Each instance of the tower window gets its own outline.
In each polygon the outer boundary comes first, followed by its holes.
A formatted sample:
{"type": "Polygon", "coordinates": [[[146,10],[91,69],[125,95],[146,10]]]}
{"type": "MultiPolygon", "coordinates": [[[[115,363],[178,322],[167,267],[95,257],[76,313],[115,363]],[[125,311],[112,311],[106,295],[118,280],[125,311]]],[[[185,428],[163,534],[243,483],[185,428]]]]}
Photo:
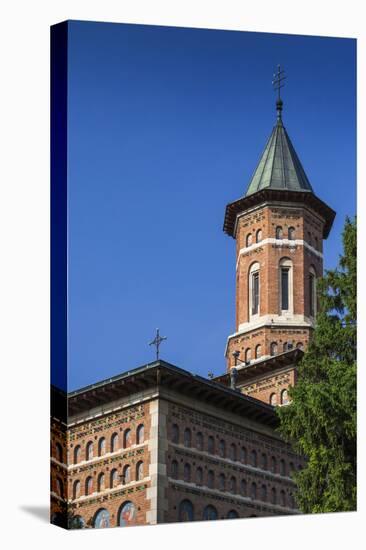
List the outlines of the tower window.
{"type": "Polygon", "coordinates": [[[259,243],[262,239],[262,230],[260,229],[258,229],[256,233],[256,242],[259,243]]]}
{"type": "Polygon", "coordinates": [[[252,276],[252,314],[258,314],[259,310],[259,272],[255,272],[252,276]]]}
{"type": "Polygon", "coordinates": [[[258,344],[255,349],[255,355],[256,359],[261,357],[261,346],[262,345],[258,344]]]}
{"type": "Polygon", "coordinates": [[[250,362],[251,358],[251,349],[249,348],[247,348],[245,352],[245,360],[246,362],[250,362]]]}
{"type": "Polygon", "coordinates": [[[253,238],[251,233],[249,233],[246,238],[246,245],[247,247],[251,246],[253,238]]]}
{"type": "Polygon", "coordinates": [[[274,393],[272,393],[270,397],[270,404],[273,406],[277,405],[277,395],[274,393]]]}
{"type": "Polygon", "coordinates": [[[270,346],[270,352],[271,356],[273,356],[277,354],[277,344],[276,342],[272,342],[270,346]]]}
{"type": "Polygon", "coordinates": [[[295,228],[293,227],[289,227],[288,230],[288,239],[290,240],[294,240],[295,238],[295,228]]]}
{"type": "Polygon", "coordinates": [[[292,260],[288,258],[281,258],[279,265],[279,306],[280,312],[286,312],[286,314],[293,314],[293,273],[292,260]]]}
{"type": "Polygon", "coordinates": [[[277,226],[276,229],[276,239],[282,239],[283,237],[283,231],[281,226],[277,226]]]}
{"type": "Polygon", "coordinates": [[[281,270],[281,309],[284,310],[288,310],[289,308],[289,268],[287,267],[282,267],[281,270]]]}

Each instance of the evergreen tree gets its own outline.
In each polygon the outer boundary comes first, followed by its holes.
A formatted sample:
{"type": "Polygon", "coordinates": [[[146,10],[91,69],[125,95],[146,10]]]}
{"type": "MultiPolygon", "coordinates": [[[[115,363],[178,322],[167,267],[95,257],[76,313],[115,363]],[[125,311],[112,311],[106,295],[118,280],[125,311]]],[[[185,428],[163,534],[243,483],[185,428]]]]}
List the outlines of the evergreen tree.
{"type": "Polygon", "coordinates": [[[352,221],[347,218],[343,233],[343,252],[337,269],[326,272],[324,277],[318,281],[317,287],[319,308],[313,338],[299,365],[297,385],[289,390],[291,404],[277,409],[280,419],[280,431],[284,438],[290,442],[295,450],[306,457],[306,466],[294,476],[298,488],[296,498],[299,508],[305,513],[347,511],[356,509],[356,322],[356,285],[357,281],[356,254],[356,218],[352,221]]]}

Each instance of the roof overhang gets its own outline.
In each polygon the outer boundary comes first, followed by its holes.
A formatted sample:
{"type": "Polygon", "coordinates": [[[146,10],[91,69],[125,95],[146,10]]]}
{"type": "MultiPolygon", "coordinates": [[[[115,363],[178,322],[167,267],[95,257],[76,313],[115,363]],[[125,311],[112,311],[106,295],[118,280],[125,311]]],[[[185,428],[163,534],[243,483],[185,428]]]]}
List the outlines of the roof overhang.
{"type": "MultiPolygon", "coordinates": [[[[237,369],[238,376],[236,381],[237,387],[242,384],[249,383],[252,379],[263,375],[270,374],[287,367],[296,366],[304,355],[304,352],[298,348],[293,349],[277,355],[266,358],[261,361],[257,361],[246,366],[238,366],[237,369]]],[[[230,375],[229,372],[214,378],[213,380],[221,384],[228,386],[230,385],[230,375]]]]}
{"type": "Polygon", "coordinates": [[[299,203],[308,206],[324,219],[325,223],[323,233],[323,239],[327,238],[331,229],[336,213],[325,203],[320,199],[311,191],[294,191],[283,189],[264,188],[250,195],[241,198],[231,203],[226,206],[225,216],[223,229],[225,233],[235,238],[235,229],[237,216],[241,213],[254,207],[262,203],[270,202],[284,202],[299,203]]]}
{"type": "Polygon", "coordinates": [[[217,407],[275,428],[278,424],[278,419],[273,407],[254,398],[247,396],[216,381],[207,379],[189,372],[164,361],[160,360],[155,362],[93,385],[68,394],[68,416],[79,415],[89,412],[92,408],[102,406],[121,398],[127,398],[151,388],[156,392],[166,389],[217,407]]]}

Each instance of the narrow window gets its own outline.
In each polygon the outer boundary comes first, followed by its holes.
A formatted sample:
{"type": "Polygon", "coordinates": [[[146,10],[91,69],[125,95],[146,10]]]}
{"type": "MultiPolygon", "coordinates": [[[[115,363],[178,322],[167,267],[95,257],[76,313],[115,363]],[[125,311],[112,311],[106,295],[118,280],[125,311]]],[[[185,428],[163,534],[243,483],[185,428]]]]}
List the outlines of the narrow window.
{"type": "Polygon", "coordinates": [[[123,484],[126,484],[130,482],[131,480],[131,469],[129,465],[126,465],[123,469],[123,484]]]}
{"type": "Polygon", "coordinates": [[[282,267],[281,270],[281,309],[284,310],[288,310],[289,308],[289,268],[287,267],[282,267]]]}
{"type": "Polygon", "coordinates": [[[237,449],[235,444],[233,442],[230,447],[230,456],[231,460],[236,461],[237,459],[237,449]]]}
{"type": "Polygon", "coordinates": [[[237,486],[236,479],[233,475],[230,479],[230,492],[236,494],[237,490],[237,486]]]}
{"type": "Polygon", "coordinates": [[[80,481],[78,480],[76,480],[73,485],[73,499],[77,499],[80,495],[80,481]]]}
{"type": "Polygon", "coordinates": [[[178,477],[178,462],[175,460],[173,460],[171,464],[171,477],[175,479],[179,478],[178,477]]]}
{"type": "Polygon", "coordinates": [[[267,456],[264,452],[262,455],[262,464],[261,462],[262,469],[267,470],[268,466],[267,456]]]}
{"type": "Polygon", "coordinates": [[[257,487],[256,483],[253,482],[251,486],[251,497],[252,499],[256,499],[257,497],[257,487]]]}
{"type": "Polygon", "coordinates": [[[63,452],[61,444],[57,442],[56,445],[56,458],[58,462],[62,463],[63,461],[63,452]]]}
{"type": "Polygon", "coordinates": [[[220,440],[219,447],[219,453],[221,457],[225,457],[226,451],[226,447],[225,442],[224,440],[220,440]]]}
{"type": "Polygon", "coordinates": [[[281,490],[280,495],[280,502],[281,506],[285,507],[286,505],[286,495],[284,490],[281,490]]]}
{"type": "Polygon", "coordinates": [[[277,226],[276,229],[276,239],[282,239],[283,237],[283,233],[282,228],[281,226],[277,226]]]}
{"type": "Polygon", "coordinates": [[[186,428],[184,432],[184,445],[187,447],[191,447],[191,430],[188,428],[186,428]]]}
{"type": "Polygon", "coordinates": [[[223,491],[225,491],[225,487],[226,483],[225,476],[222,472],[219,477],[219,489],[223,491]]]}
{"type": "Polygon", "coordinates": [[[277,405],[277,395],[274,393],[273,392],[270,396],[270,404],[273,406],[277,405]]]}
{"type": "Polygon", "coordinates": [[[251,246],[252,242],[252,235],[253,234],[249,233],[246,238],[246,245],[247,247],[251,246]]]}
{"type": "Polygon", "coordinates": [[[252,466],[257,467],[257,452],[254,450],[252,450],[251,455],[251,462],[252,466]]]}
{"type": "Polygon", "coordinates": [[[215,480],[214,472],[211,470],[208,471],[207,482],[207,486],[210,488],[214,488],[214,484],[215,480]]]}
{"type": "Polygon", "coordinates": [[[288,230],[288,239],[290,240],[294,240],[295,238],[295,228],[293,227],[289,227],[288,230]]]}
{"type": "Polygon", "coordinates": [[[113,488],[117,486],[118,484],[118,474],[117,469],[113,469],[111,472],[110,477],[110,488],[113,488]]]}
{"type": "Polygon", "coordinates": [[[136,480],[141,480],[144,478],[143,467],[143,462],[141,461],[139,461],[136,466],[136,480]]]}
{"type": "Polygon", "coordinates": [[[85,485],[85,495],[89,495],[92,493],[93,487],[93,481],[92,477],[88,477],[86,480],[85,485]]]}
{"type": "Polygon", "coordinates": [[[261,346],[262,345],[258,344],[255,349],[255,356],[256,358],[260,358],[261,356],[261,346]]]}
{"type": "Polygon", "coordinates": [[[99,439],[98,446],[98,456],[103,456],[101,455],[105,454],[105,438],[103,437],[99,439]]]}
{"type": "Polygon", "coordinates": [[[123,448],[126,448],[130,446],[131,444],[131,431],[130,429],[126,429],[124,433],[123,440],[123,448]]]}
{"type": "Polygon", "coordinates": [[[89,441],[86,447],[86,459],[89,460],[93,458],[93,443],[89,441]]]}
{"type": "Polygon", "coordinates": [[[242,479],[240,488],[241,490],[242,497],[243,496],[247,496],[247,483],[245,479],[242,479]]]}
{"type": "Polygon", "coordinates": [[[250,362],[251,358],[251,349],[249,348],[247,348],[245,352],[245,362],[250,362]]]}
{"type": "Polygon", "coordinates": [[[184,467],[184,481],[189,482],[191,481],[191,468],[190,464],[186,463],[184,467]]]}
{"type": "Polygon", "coordinates": [[[201,485],[202,485],[203,479],[203,471],[201,467],[198,467],[196,471],[196,484],[201,485]]]}
{"type": "Polygon", "coordinates": [[[77,464],[80,460],[81,453],[81,449],[80,445],[77,445],[74,450],[74,464],[77,464]]]}
{"type": "Polygon", "coordinates": [[[277,354],[277,344],[276,342],[272,342],[270,348],[270,352],[271,356],[273,356],[277,354]]]}
{"type": "Polygon", "coordinates": [[[110,448],[111,452],[115,452],[118,448],[118,435],[119,434],[115,433],[111,436],[111,443],[110,448]]]}
{"type": "Polygon", "coordinates": [[[244,447],[242,447],[241,450],[241,463],[242,461],[245,465],[247,462],[247,449],[244,447]]]}
{"type": "Polygon", "coordinates": [[[271,460],[271,471],[274,473],[278,472],[277,471],[277,462],[275,457],[273,456],[271,460]]]}
{"type": "Polygon", "coordinates": [[[215,452],[215,445],[213,436],[209,436],[208,439],[208,452],[212,454],[216,453],[215,452]]]}
{"type": "Polygon", "coordinates": [[[280,472],[281,476],[286,476],[286,464],[284,459],[281,459],[280,464],[280,472]]]}
{"type": "Polygon", "coordinates": [[[252,274],[252,315],[258,314],[259,310],[259,272],[256,272],[252,274]]]}
{"type": "Polygon", "coordinates": [[[196,435],[196,445],[198,450],[203,450],[203,434],[200,432],[199,431],[196,435]]]}
{"type": "Polygon", "coordinates": [[[266,485],[262,485],[261,490],[261,499],[264,503],[267,499],[267,489],[266,485]]]}
{"type": "Polygon", "coordinates": [[[137,429],[136,434],[136,444],[142,444],[144,441],[144,425],[142,424],[140,424],[137,429]]]}
{"type": "Polygon", "coordinates": [[[287,389],[283,389],[281,393],[281,404],[284,405],[288,403],[289,401],[288,397],[288,393],[287,389]]]}
{"type": "Polygon", "coordinates": [[[99,492],[103,491],[105,487],[105,477],[103,473],[100,473],[98,477],[98,481],[97,485],[98,489],[97,488],[98,492],[99,492]]]}
{"type": "Polygon", "coordinates": [[[258,229],[256,233],[256,241],[257,243],[261,241],[262,239],[262,230],[260,229],[258,229]]]}
{"type": "Polygon", "coordinates": [[[271,493],[271,499],[273,505],[274,503],[274,506],[277,502],[277,493],[275,488],[272,488],[271,493]]]}
{"type": "Polygon", "coordinates": [[[173,424],[172,429],[172,442],[175,443],[179,443],[179,428],[177,424],[173,424]]]}

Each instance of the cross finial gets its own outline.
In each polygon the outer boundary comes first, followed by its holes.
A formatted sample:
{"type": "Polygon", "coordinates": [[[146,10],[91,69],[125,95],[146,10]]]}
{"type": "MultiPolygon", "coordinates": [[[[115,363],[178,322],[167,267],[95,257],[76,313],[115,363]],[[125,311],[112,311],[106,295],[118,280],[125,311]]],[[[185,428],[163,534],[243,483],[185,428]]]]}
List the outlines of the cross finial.
{"type": "Polygon", "coordinates": [[[157,328],[156,331],[156,335],[153,341],[148,344],[150,345],[154,345],[156,348],[156,360],[160,359],[159,358],[159,349],[161,342],[167,339],[167,337],[164,337],[160,336],[159,332],[159,328],[157,328]]]}
{"type": "Polygon", "coordinates": [[[278,92],[278,97],[276,103],[277,114],[278,120],[281,120],[281,115],[283,106],[283,102],[281,98],[281,94],[280,90],[285,86],[284,81],[287,77],[285,76],[285,72],[281,67],[279,64],[277,67],[277,72],[273,74],[273,78],[272,83],[274,90],[278,92]]]}

